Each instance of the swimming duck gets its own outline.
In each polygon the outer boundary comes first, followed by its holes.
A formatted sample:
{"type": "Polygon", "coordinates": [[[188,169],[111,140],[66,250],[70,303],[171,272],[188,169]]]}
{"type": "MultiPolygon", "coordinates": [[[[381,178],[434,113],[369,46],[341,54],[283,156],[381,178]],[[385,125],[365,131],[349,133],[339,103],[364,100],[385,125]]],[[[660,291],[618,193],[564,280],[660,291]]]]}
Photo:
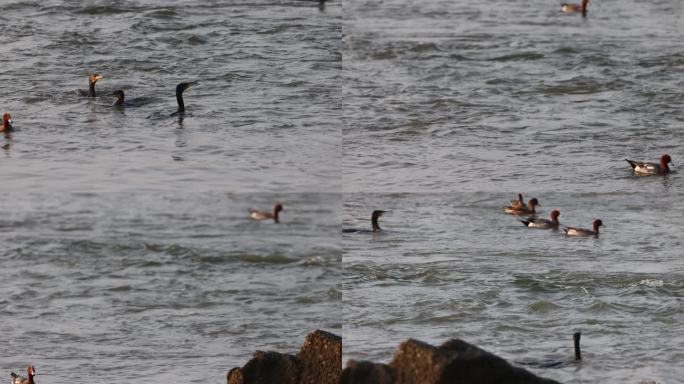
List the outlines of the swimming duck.
{"type": "Polygon", "coordinates": [[[599,237],[599,227],[603,225],[602,221],[598,219],[593,221],[593,230],[583,228],[571,227],[565,227],[564,229],[566,236],[592,236],[599,237]]]}
{"type": "Polygon", "coordinates": [[[518,195],[518,199],[510,201],[510,206],[513,207],[517,208],[518,207],[524,207],[525,205],[523,198],[523,196],[520,192],[518,195]]]}
{"type": "Polygon", "coordinates": [[[663,154],[660,158],[659,164],[636,161],[624,159],[629,163],[633,170],[635,174],[646,175],[661,175],[668,174],[670,171],[668,164],[672,162],[671,157],[667,154],[663,154]]]}
{"type": "Polygon", "coordinates": [[[275,223],[279,223],[279,214],[283,209],[283,205],[279,203],[274,205],[273,212],[254,210],[256,209],[250,209],[250,218],[254,220],[262,220],[273,219],[275,223]]]}
{"type": "Polygon", "coordinates": [[[11,384],[35,384],[34,380],[35,370],[33,366],[29,365],[27,369],[27,374],[28,378],[25,378],[16,374],[13,372],[11,372],[11,384]]]}
{"type": "Polygon", "coordinates": [[[378,223],[378,219],[387,211],[381,210],[373,210],[371,217],[372,231],[361,229],[349,228],[341,230],[344,233],[355,233],[376,232],[380,232],[381,229],[378,223]]]}
{"type": "Polygon", "coordinates": [[[94,74],[89,75],[89,87],[87,91],[83,90],[78,90],[79,95],[84,96],[92,97],[96,97],[95,86],[96,82],[101,79],[104,78],[99,74],[96,73],[94,74]]]}
{"type": "Polygon", "coordinates": [[[544,219],[540,218],[529,218],[526,220],[520,220],[524,225],[530,228],[550,229],[551,228],[557,229],[559,226],[558,216],[561,214],[558,210],[553,210],[550,214],[551,220],[544,219]]]}
{"type": "Polygon", "coordinates": [[[7,132],[12,130],[13,129],[11,115],[7,112],[3,114],[2,119],[2,124],[0,127],[0,132],[7,132]]]}
{"type": "Polygon", "coordinates": [[[524,215],[535,214],[535,206],[541,206],[536,198],[533,198],[528,201],[527,206],[523,205],[518,207],[511,205],[504,208],[505,212],[506,213],[514,215],[524,215]]]}
{"type": "Polygon", "coordinates": [[[582,13],[586,13],[589,0],[582,0],[581,4],[571,4],[565,3],[561,4],[561,12],[572,13],[580,12],[582,13]]]}

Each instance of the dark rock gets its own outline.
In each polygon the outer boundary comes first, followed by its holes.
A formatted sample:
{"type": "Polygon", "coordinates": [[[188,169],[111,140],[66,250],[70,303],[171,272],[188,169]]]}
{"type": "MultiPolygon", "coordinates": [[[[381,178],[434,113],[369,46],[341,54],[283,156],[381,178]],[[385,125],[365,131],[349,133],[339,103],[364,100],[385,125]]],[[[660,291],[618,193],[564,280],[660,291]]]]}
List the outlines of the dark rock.
{"type": "Polygon", "coordinates": [[[559,384],[552,380],[541,378],[522,368],[513,366],[502,358],[461,340],[450,340],[438,347],[410,339],[400,345],[389,365],[394,375],[396,384],[445,384],[449,383],[468,384],[487,384],[492,383],[523,384],[559,384]]]}
{"type": "Polygon", "coordinates": [[[308,334],[297,356],[275,352],[255,352],[252,359],[247,362],[242,368],[232,368],[227,375],[227,384],[336,384],[340,383],[342,342],[340,337],[324,331],[317,330],[308,334]]]}
{"type": "Polygon", "coordinates": [[[288,384],[298,384],[300,381],[300,367],[297,358],[291,355],[269,352],[256,351],[253,356],[244,367],[231,369],[227,375],[227,384],[269,384],[273,383],[288,384]]]}
{"type": "Polygon", "coordinates": [[[365,361],[356,361],[350,360],[345,368],[342,372],[341,384],[393,384],[394,380],[391,369],[385,364],[376,363],[365,361]]]}
{"type": "Polygon", "coordinates": [[[339,384],[342,367],[342,341],[341,337],[321,330],[317,330],[307,335],[301,348],[297,356],[302,368],[300,384],[339,384]]]}

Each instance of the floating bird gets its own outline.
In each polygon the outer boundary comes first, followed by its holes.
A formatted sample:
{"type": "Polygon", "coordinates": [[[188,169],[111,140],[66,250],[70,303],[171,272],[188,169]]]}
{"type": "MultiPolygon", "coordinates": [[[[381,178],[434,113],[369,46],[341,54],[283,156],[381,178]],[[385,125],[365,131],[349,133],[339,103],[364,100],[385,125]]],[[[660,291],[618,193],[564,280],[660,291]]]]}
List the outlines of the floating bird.
{"type": "Polygon", "coordinates": [[[526,220],[520,220],[524,225],[530,228],[550,229],[551,228],[557,229],[559,226],[558,216],[561,214],[558,210],[553,210],[550,214],[551,220],[544,219],[540,218],[529,218],[526,220]]]}
{"type": "Polygon", "coordinates": [[[603,226],[602,220],[597,219],[593,221],[593,230],[583,228],[571,227],[565,227],[564,229],[566,236],[592,236],[599,237],[599,227],[603,226]]]}
{"type": "Polygon", "coordinates": [[[28,378],[25,378],[16,374],[13,372],[11,372],[11,384],[35,384],[34,380],[35,372],[33,365],[29,365],[27,369],[27,374],[28,378]]]}
{"type": "Polygon", "coordinates": [[[536,198],[533,198],[528,201],[527,206],[523,205],[521,206],[515,206],[511,205],[504,208],[505,213],[516,215],[533,215],[536,213],[535,208],[537,206],[541,206],[536,198]]]}
{"type": "Polygon", "coordinates": [[[178,106],[178,108],[176,112],[172,114],[172,116],[185,114],[185,110],[184,101],[182,95],[185,90],[194,85],[199,83],[199,81],[193,81],[191,82],[186,82],[178,84],[176,88],[176,95],[178,106]]]}
{"type": "Polygon", "coordinates": [[[510,201],[510,206],[515,208],[520,207],[524,207],[525,205],[523,198],[523,195],[519,193],[518,195],[518,199],[510,201]]]}
{"type": "Polygon", "coordinates": [[[79,95],[84,96],[92,97],[96,97],[95,85],[97,81],[103,78],[100,74],[94,73],[96,74],[91,74],[88,79],[89,87],[87,91],[83,90],[78,90],[79,95]]]}
{"type": "Polygon", "coordinates": [[[283,205],[279,203],[273,206],[273,212],[261,211],[253,209],[250,209],[250,217],[254,220],[262,220],[273,219],[275,223],[279,223],[279,214],[283,209],[283,205]]]}
{"type": "Polygon", "coordinates": [[[378,223],[378,219],[387,211],[381,210],[373,210],[371,217],[372,231],[362,229],[358,229],[350,228],[341,230],[344,233],[359,233],[376,232],[380,232],[381,229],[378,223]]]}
{"type": "Polygon", "coordinates": [[[0,132],[8,132],[12,130],[13,128],[11,116],[9,113],[5,112],[2,117],[2,124],[0,127],[0,132]]]}
{"type": "Polygon", "coordinates": [[[580,12],[584,14],[587,11],[587,7],[589,0],[582,0],[581,4],[571,4],[565,3],[561,4],[561,10],[562,12],[571,13],[576,13],[580,12]]]}
{"type": "Polygon", "coordinates": [[[625,159],[630,165],[635,173],[641,175],[661,175],[668,174],[670,171],[668,164],[672,162],[671,156],[667,154],[663,154],[660,158],[659,164],[654,163],[650,163],[625,159]]]}
{"type": "Polygon", "coordinates": [[[570,364],[576,364],[582,360],[581,354],[580,345],[581,332],[578,331],[573,334],[574,348],[574,360],[562,359],[554,358],[541,361],[517,361],[518,364],[540,368],[560,368],[566,366],[570,364]]]}

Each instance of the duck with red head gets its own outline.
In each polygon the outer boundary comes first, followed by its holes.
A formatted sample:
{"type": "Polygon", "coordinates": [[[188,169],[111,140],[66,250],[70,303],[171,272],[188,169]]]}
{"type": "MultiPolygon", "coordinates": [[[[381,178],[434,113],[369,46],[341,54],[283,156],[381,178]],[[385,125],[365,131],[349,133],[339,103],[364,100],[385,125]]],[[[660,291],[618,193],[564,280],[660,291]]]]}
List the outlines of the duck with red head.
{"type": "Polygon", "coordinates": [[[78,90],[79,95],[81,96],[96,97],[95,85],[97,81],[103,78],[100,74],[94,73],[96,74],[90,74],[88,79],[89,87],[87,91],[85,90],[78,90]]]}
{"type": "Polygon", "coordinates": [[[669,154],[665,154],[661,155],[659,163],[650,163],[625,159],[629,163],[632,168],[633,172],[638,175],[664,175],[670,173],[670,169],[668,164],[673,162],[669,154]]]}
{"type": "Polygon", "coordinates": [[[529,228],[549,229],[553,228],[554,229],[558,229],[559,225],[558,217],[560,214],[559,210],[553,210],[550,214],[551,220],[544,219],[540,218],[530,218],[526,220],[520,220],[523,224],[529,228]]]}
{"type": "Polygon", "coordinates": [[[599,219],[593,220],[592,230],[583,228],[573,227],[565,227],[564,229],[566,236],[576,236],[583,237],[590,236],[599,237],[599,227],[603,226],[603,222],[599,219]]]}
{"type": "Polygon", "coordinates": [[[279,223],[279,213],[284,210],[282,204],[279,203],[273,206],[273,212],[254,210],[256,209],[250,209],[250,218],[254,220],[262,220],[273,219],[275,223],[279,223]]]}
{"type": "Polygon", "coordinates": [[[589,0],[582,0],[580,4],[571,4],[565,3],[561,4],[561,10],[562,12],[571,13],[576,13],[580,12],[584,14],[587,12],[587,7],[589,0]]]}
{"type": "Polygon", "coordinates": [[[11,115],[7,112],[3,114],[2,119],[2,124],[0,127],[0,132],[8,132],[12,130],[13,128],[11,116],[11,115]]]}
{"type": "Polygon", "coordinates": [[[35,384],[34,378],[35,374],[35,370],[33,366],[34,365],[29,365],[27,369],[27,378],[18,375],[13,372],[11,372],[11,384],[35,384]]]}

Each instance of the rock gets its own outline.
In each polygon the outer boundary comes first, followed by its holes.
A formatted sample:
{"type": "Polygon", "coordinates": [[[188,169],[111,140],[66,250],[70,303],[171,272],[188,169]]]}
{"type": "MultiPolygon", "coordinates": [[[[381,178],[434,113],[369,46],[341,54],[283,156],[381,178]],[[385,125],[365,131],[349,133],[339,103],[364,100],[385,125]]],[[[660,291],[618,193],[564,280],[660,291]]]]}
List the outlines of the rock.
{"type": "Polygon", "coordinates": [[[267,352],[257,351],[249,361],[241,368],[232,368],[227,375],[227,384],[336,384],[340,383],[342,342],[339,336],[321,330],[317,330],[308,334],[297,356],[275,352],[267,352]]]}
{"type": "Polygon", "coordinates": [[[307,335],[301,348],[297,356],[300,362],[302,370],[300,384],[339,384],[342,367],[342,341],[341,337],[321,330],[316,330],[307,335]]]}
{"type": "Polygon", "coordinates": [[[231,369],[227,376],[227,384],[267,384],[271,383],[294,384],[298,384],[300,379],[300,368],[299,363],[295,356],[273,352],[268,352],[256,351],[253,356],[244,367],[231,369]]]}
{"type": "Polygon", "coordinates": [[[452,384],[492,384],[496,383],[517,384],[559,384],[552,380],[541,378],[522,368],[516,367],[499,357],[461,340],[454,339],[450,340],[438,347],[416,340],[410,339],[400,345],[389,365],[379,364],[368,362],[349,362],[342,374],[342,384],[452,384]]]}
{"type": "Polygon", "coordinates": [[[393,384],[394,380],[391,369],[387,365],[383,364],[374,363],[366,361],[357,361],[349,360],[346,367],[342,372],[341,384],[393,384]]]}

